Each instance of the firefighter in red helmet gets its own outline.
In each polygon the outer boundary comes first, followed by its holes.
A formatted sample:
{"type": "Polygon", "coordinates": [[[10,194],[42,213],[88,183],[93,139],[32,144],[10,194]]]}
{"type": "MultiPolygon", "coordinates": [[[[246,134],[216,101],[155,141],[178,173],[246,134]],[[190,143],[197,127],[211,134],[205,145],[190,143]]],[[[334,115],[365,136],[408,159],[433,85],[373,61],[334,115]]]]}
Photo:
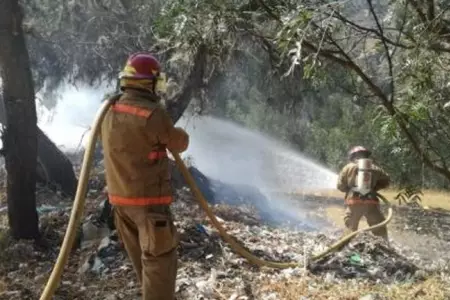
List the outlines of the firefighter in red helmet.
{"type": "MultiPolygon", "coordinates": [[[[379,201],[376,195],[376,192],[389,186],[390,182],[390,178],[383,169],[373,163],[370,158],[371,152],[363,146],[357,146],[350,149],[348,157],[350,161],[339,173],[337,187],[340,191],[345,193],[345,199],[346,209],[344,219],[346,227],[351,231],[356,231],[358,227],[361,218],[364,216],[370,226],[377,224],[385,220],[384,216],[380,209],[379,201]]],[[[373,234],[380,236],[388,240],[387,227],[382,227],[373,230],[373,234]]]]}
{"type": "Polygon", "coordinates": [[[170,117],[159,101],[158,93],[165,91],[165,78],[159,62],[153,55],[146,53],[137,53],[130,56],[120,76],[120,87],[123,93],[114,97],[114,101],[103,122],[100,135],[104,152],[104,159],[108,196],[110,203],[114,209],[114,216],[116,229],[137,274],[138,280],[142,287],[142,299],[147,300],[175,300],[175,283],[177,271],[177,254],[178,236],[170,209],[173,198],[170,183],[169,164],[166,149],[180,153],[187,149],[190,137],[183,129],[175,127],[170,117]]]}

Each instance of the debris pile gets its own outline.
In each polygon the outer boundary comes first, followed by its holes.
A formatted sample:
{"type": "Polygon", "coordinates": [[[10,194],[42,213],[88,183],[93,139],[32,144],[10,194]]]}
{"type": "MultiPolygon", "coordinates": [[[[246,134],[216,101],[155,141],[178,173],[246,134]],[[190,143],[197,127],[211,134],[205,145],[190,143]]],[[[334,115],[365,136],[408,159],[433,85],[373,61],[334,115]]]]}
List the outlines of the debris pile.
{"type": "MultiPolygon", "coordinates": [[[[324,250],[338,238],[337,234],[325,235],[269,226],[249,207],[232,207],[224,205],[213,206],[215,213],[227,230],[232,235],[254,254],[263,259],[283,262],[296,261],[300,264],[298,268],[281,270],[273,270],[255,267],[231,250],[208,221],[203,213],[196,205],[193,199],[184,197],[183,201],[177,201],[173,207],[181,240],[179,249],[180,265],[177,284],[177,294],[180,299],[245,299],[269,297],[252,282],[265,282],[269,277],[271,281],[289,278],[325,278],[327,282],[334,282],[338,284],[350,279],[368,282],[389,284],[420,281],[428,274],[397,252],[398,248],[388,247],[385,242],[367,233],[356,238],[340,252],[334,253],[318,261],[308,262],[309,257],[324,250]],[[240,222],[236,217],[240,215],[244,221],[240,222]]],[[[125,270],[130,278],[134,275],[125,254],[117,242],[114,230],[110,236],[103,239],[96,253],[91,254],[84,263],[82,271],[94,275],[98,278],[116,276],[125,270]]],[[[130,291],[137,292],[134,284],[130,291]]]]}
{"type": "MultiPolygon", "coordinates": [[[[263,259],[278,261],[299,261],[299,268],[280,270],[255,267],[231,250],[211,225],[205,215],[187,191],[179,190],[177,194],[178,199],[173,206],[173,212],[177,219],[176,223],[181,238],[179,252],[180,261],[177,282],[177,299],[279,299],[276,292],[267,288],[274,282],[286,280],[308,281],[313,287],[323,282],[343,284],[349,279],[365,282],[383,283],[410,282],[420,279],[422,272],[406,258],[398,254],[398,247],[393,250],[369,234],[358,237],[339,253],[334,253],[319,261],[312,262],[305,268],[311,255],[323,251],[340,236],[335,232],[322,229],[325,234],[310,233],[290,228],[269,226],[251,206],[234,207],[221,204],[213,206],[214,211],[228,232],[253,253],[263,259]]],[[[99,213],[99,201],[90,199],[83,228],[83,248],[73,251],[55,299],[132,299],[139,299],[139,291],[133,269],[114,231],[106,230],[107,226],[93,221],[99,213]]],[[[56,259],[65,231],[69,215],[67,210],[42,211],[43,231],[50,244],[47,249],[38,249],[28,242],[11,243],[2,249],[2,261],[8,257],[9,262],[1,265],[0,276],[4,284],[4,291],[0,293],[0,299],[36,299],[46,281],[56,259]]]]}
{"type": "Polygon", "coordinates": [[[346,247],[341,251],[310,264],[309,269],[313,274],[326,272],[340,278],[365,278],[386,284],[394,282],[403,282],[423,277],[423,273],[419,272],[419,277],[415,276],[419,269],[415,264],[411,262],[391,248],[382,240],[367,233],[363,233],[357,237],[346,247]]]}
{"type": "MultiPolygon", "coordinates": [[[[419,284],[424,277],[435,276],[433,291],[440,282],[442,295],[448,295],[445,286],[450,286],[449,273],[444,264],[431,264],[425,272],[422,263],[427,258],[417,254],[416,249],[407,249],[394,242],[390,247],[369,233],[360,235],[339,252],[333,253],[318,261],[310,261],[310,257],[325,250],[341,236],[341,232],[335,228],[319,227],[321,233],[305,231],[305,224],[300,222],[299,228],[292,226],[286,227],[283,222],[275,223],[268,217],[271,213],[254,207],[259,192],[243,187],[234,190],[199,176],[205,188],[210,188],[214,196],[212,203],[214,213],[230,235],[234,236],[243,246],[259,258],[282,262],[298,261],[298,267],[281,270],[256,267],[232,251],[215,230],[186,187],[182,183],[177,186],[175,202],[172,207],[180,237],[178,252],[180,261],[177,279],[177,299],[226,299],[230,300],[271,299],[360,299],[376,299],[372,290],[386,285],[386,290],[396,290],[395,284],[419,284]],[[230,206],[227,197],[238,199],[230,206]],[[357,297],[349,296],[350,290],[357,297]]],[[[70,299],[111,300],[125,299],[129,300],[140,299],[136,276],[113,227],[102,219],[109,219],[104,210],[105,196],[103,192],[104,180],[101,170],[96,170],[90,184],[84,220],[80,230],[78,246],[72,252],[55,297],[56,300],[70,299]]],[[[0,299],[37,299],[55,263],[64,236],[70,213],[71,201],[49,197],[47,192],[40,192],[39,200],[42,230],[46,243],[36,244],[24,241],[13,242],[0,235],[0,299]]],[[[422,250],[434,247],[443,253],[446,264],[450,261],[445,255],[449,244],[436,246],[437,240],[430,239],[422,250]]],[[[311,200],[309,210],[319,210],[322,202],[311,200]]],[[[419,293],[431,295],[424,286],[419,293]]],[[[446,299],[430,296],[424,299],[446,299]]],[[[6,212],[0,212],[0,217],[5,217],[6,212]]]]}

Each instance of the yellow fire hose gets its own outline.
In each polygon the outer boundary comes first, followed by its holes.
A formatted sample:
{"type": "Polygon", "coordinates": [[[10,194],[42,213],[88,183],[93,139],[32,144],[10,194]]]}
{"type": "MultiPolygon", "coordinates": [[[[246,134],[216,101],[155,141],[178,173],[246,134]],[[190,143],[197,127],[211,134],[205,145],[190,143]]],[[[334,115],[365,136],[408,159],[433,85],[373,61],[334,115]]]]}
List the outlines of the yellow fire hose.
{"type": "MultiPolygon", "coordinates": [[[[76,194],[67,229],[58,257],[53,270],[41,295],[40,300],[50,300],[53,296],[60,282],[63,269],[67,261],[75,239],[76,229],[80,222],[83,212],[90,169],[92,163],[94,151],[100,126],[112,102],[110,101],[105,101],[97,113],[92,128],[92,132],[85,151],[76,194]]],[[[200,205],[204,210],[214,226],[219,232],[221,236],[230,246],[234,251],[255,265],[281,269],[301,266],[299,262],[283,262],[265,261],[255,256],[235,241],[233,237],[229,235],[217,219],[178,153],[172,153],[177,166],[180,170],[195,196],[200,205]]],[[[311,260],[317,260],[325,256],[334,251],[337,251],[345,245],[358,234],[364,231],[372,230],[386,225],[392,220],[393,211],[389,202],[382,195],[378,194],[378,197],[389,206],[388,216],[384,221],[376,225],[353,232],[347,235],[332,245],[325,251],[313,256],[311,260]]]]}

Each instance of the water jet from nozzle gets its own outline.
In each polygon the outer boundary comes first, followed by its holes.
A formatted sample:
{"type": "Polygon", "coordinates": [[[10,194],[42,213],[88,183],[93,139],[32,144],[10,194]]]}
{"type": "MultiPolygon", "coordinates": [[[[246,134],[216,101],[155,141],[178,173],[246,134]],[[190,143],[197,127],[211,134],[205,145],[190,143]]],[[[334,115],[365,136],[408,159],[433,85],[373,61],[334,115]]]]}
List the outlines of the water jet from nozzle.
{"type": "Polygon", "coordinates": [[[185,127],[191,137],[190,146],[186,154],[191,156],[196,167],[209,177],[231,184],[255,186],[269,199],[268,206],[259,202],[262,210],[273,217],[301,221],[307,219],[305,210],[301,208],[301,203],[295,203],[295,207],[287,194],[305,190],[325,190],[334,189],[336,185],[337,175],[332,171],[324,167],[275,139],[256,131],[245,128],[232,122],[208,116],[204,116],[197,118],[182,118],[177,125],[185,127]]]}

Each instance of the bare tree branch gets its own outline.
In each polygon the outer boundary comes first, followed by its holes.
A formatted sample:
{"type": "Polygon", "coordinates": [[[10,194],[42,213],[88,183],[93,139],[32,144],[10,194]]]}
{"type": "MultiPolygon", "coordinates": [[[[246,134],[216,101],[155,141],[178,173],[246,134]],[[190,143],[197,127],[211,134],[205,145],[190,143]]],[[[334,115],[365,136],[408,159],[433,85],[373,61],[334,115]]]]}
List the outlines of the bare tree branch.
{"type": "Polygon", "coordinates": [[[202,44],[198,48],[194,59],[194,63],[191,71],[185,83],[182,91],[172,99],[169,99],[167,106],[167,110],[173,121],[175,123],[180,119],[183,113],[196,93],[203,87],[203,80],[205,73],[207,58],[207,49],[206,45],[202,44]]]}
{"type": "Polygon", "coordinates": [[[409,0],[409,1],[415,10],[422,23],[427,23],[427,18],[425,14],[420,7],[417,1],[415,0],[409,0]]]}
{"type": "Polygon", "coordinates": [[[435,19],[435,7],[434,0],[429,0],[427,1],[428,7],[427,14],[428,20],[432,21],[433,20],[435,19]]]}
{"type": "MultiPolygon", "coordinates": [[[[399,41],[401,39],[398,39],[395,41],[387,37],[382,33],[378,30],[360,25],[350,20],[339,13],[335,13],[337,19],[345,24],[350,25],[356,30],[360,32],[365,32],[370,33],[381,40],[384,40],[388,44],[405,49],[413,49],[417,47],[415,44],[410,45],[406,44],[399,41]]],[[[433,44],[426,46],[430,49],[439,52],[443,52],[450,53],[450,48],[440,44],[433,44]]],[[[406,35],[402,30],[392,29],[398,31],[398,35],[406,35]]],[[[406,10],[406,5],[405,8],[406,10]]]]}
{"type": "Polygon", "coordinates": [[[411,49],[415,46],[409,45],[408,45],[398,42],[392,40],[383,35],[380,31],[357,24],[354,22],[346,18],[337,12],[335,14],[337,19],[341,21],[345,24],[350,25],[360,31],[363,32],[371,33],[382,40],[394,46],[396,46],[407,49],[411,49]]]}
{"type": "Polygon", "coordinates": [[[378,16],[377,16],[372,3],[372,0],[367,0],[367,2],[369,6],[370,11],[376,23],[378,29],[382,38],[381,40],[383,44],[388,62],[388,64],[390,80],[391,92],[390,101],[392,104],[394,100],[395,88],[394,82],[393,65],[391,55],[387,44],[384,38],[384,31],[379,21],[378,16]]]}

